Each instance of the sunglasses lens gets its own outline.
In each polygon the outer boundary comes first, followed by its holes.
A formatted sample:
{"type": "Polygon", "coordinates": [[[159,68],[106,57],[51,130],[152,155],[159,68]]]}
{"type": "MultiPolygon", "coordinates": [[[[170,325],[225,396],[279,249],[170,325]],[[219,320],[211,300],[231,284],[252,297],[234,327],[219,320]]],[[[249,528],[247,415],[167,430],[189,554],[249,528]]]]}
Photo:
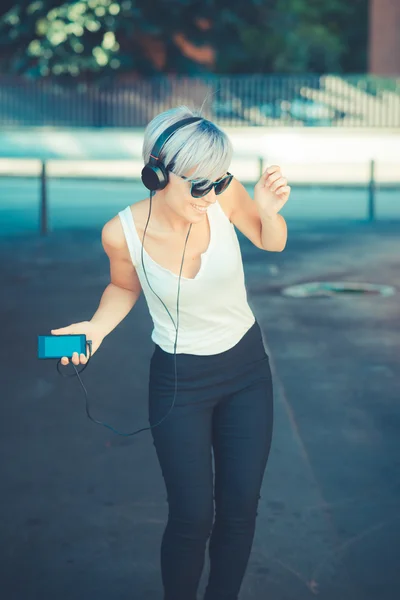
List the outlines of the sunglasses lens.
{"type": "Polygon", "coordinates": [[[210,185],[206,186],[202,183],[192,183],[191,189],[191,193],[192,197],[196,198],[200,198],[204,196],[209,193],[212,189],[214,187],[216,195],[221,194],[229,185],[233,178],[233,175],[230,174],[225,177],[218,183],[214,183],[210,185]]]}
{"type": "Polygon", "coordinates": [[[231,183],[233,176],[231,175],[225,178],[219,183],[215,185],[215,191],[216,195],[222,194],[221,193],[225,190],[226,190],[230,183],[231,183]]]}
{"type": "Polygon", "coordinates": [[[212,184],[211,186],[204,187],[200,187],[193,184],[191,192],[192,197],[196,198],[200,198],[204,196],[209,193],[212,188],[212,184]]]}

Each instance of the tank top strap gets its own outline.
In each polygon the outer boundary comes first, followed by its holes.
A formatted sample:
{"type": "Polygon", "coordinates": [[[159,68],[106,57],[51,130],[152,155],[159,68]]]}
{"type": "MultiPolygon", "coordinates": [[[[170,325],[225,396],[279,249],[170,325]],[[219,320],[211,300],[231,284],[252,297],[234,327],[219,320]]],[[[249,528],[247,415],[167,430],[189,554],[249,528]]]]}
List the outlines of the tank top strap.
{"type": "Polygon", "coordinates": [[[133,265],[134,265],[136,269],[139,264],[139,250],[138,245],[139,241],[139,237],[135,228],[132,214],[130,206],[128,206],[117,214],[120,218],[126,240],[133,265]]]}
{"type": "Polygon", "coordinates": [[[215,203],[217,208],[216,208],[215,212],[218,213],[218,217],[220,220],[225,222],[225,223],[233,226],[233,225],[229,219],[229,217],[227,216],[217,198],[215,203]]]}

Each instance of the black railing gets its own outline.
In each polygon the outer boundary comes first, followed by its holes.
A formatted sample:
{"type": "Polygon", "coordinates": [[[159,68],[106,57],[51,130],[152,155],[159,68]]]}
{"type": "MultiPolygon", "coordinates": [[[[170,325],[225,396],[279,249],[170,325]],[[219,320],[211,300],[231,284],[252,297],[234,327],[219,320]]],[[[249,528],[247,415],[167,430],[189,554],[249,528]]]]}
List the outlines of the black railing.
{"type": "MultiPolygon", "coordinates": [[[[75,209],[71,212],[70,198],[66,201],[65,194],[57,200],[51,200],[55,191],[53,185],[49,180],[80,180],[82,187],[77,193],[80,198],[76,206],[84,211],[82,217],[72,217],[72,222],[81,226],[85,219],[88,227],[98,226],[98,186],[94,191],[90,189],[92,180],[106,182],[115,186],[127,181],[140,182],[140,173],[132,170],[109,177],[103,173],[99,176],[99,167],[95,161],[90,161],[93,171],[87,169],[85,174],[73,170],[67,175],[63,169],[57,169],[58,160],[47,160],[29,159],[22,165],[15,165],[15,174],[26,182],[27,178],[38,178],[38,184],[28,190],[29,202],[25,202],[26,186],[21,187],[17,200],[6,193],[3,204],[0,208],[0,237],[19,230],[32,230],[32,222],[37,219],[37,226],[41,236],[45,236],[54,229],[51,223],[54,210],[68,211],[63,217],[71,226],[71,214],[74,215],[75,209]],[[92,216],[97,225],[87,219],[88,212],[92,211],[92,216]],[[97,209],[92,201],[94,193],[96,197],[97,209]],[[21,209],[21,199],[25,210],[21,209]],[[51,208],[49,217],[49,203],[51,208]]],[[[339,171],[336,183],[317,181],[291,180],[292,190],[319,188],[318,205],[314,207],[320,219],[331,219],[333,215],[329,211],[329,200],[323,200],[323,195],[330,191],[357,190],[365,191],[365,196],[360,204],[360,195],[355,200],[355,207],[351,218],[358,218],[373,222],[381,218],[379,209],[377,214],[377,192],[381,193],[385,191],[398,193],[400,189],[400,181],[385,177],[376,180],[376,163],[372,159],[365,170],[364,176],[360,178],[360,172],[354,174],[354,180],[341,183],[339,171]],[[324,215],[324,202],[328,209],[328,213],[324,215]]],[[[265,168],[264,158],[253,155],[252,160],[257,162],[260,176],[265,168]]],[[[113,200],[100,203],[102,210],[108,205],[111,211],[113,200]]],[[[396,216],[390,215],[391,219],[396,218],[399,212],[394,202],[393,209],[396,216]]],[[[10,172],[12,182],[12,190],[15,190],[15,176],[10,172]]],[[[251,194],[251,186],[246,179],[242,179],[251,194]]],[[[5,179],[9,176],[5,175],[1,183],[4,190],[7,184],[5,179]]],[[[132,194],[139,191],[129,190],[129,202],[132,202],[132,194]]],[[[337,208],[337,214],[339,219],[341,209],[337,208]]],[[[120,197],[119,192],[113,195],[120,197]]],[[[307,215],[299,217],[307,219],[307,215]]],[[[382,208],[379,201],[378,208],[382,208]]],[[[119,187],[115,187],[116,193],[119,187]]]]}
{"type": "Polygon", "coordinates": [[[224,126],[319,126],[342,127],[380,127],[389,128],[400,127],[400,79],[371,76],[303,75],[286,76],[266,75],[186,77],[170,76],[141,79],[131,83],[66,83],[56,79],[30,80],[20,77],[2,75],[0,79],[0,126],[113,127],[143,127],[159,112],[181,104],[196,107],[204,106],[203,115],[224,126]]]}

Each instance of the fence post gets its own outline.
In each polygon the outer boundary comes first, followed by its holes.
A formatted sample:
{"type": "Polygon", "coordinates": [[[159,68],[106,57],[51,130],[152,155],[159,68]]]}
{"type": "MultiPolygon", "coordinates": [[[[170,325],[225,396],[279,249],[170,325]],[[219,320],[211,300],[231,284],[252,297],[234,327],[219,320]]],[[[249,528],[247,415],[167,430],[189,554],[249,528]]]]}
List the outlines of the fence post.
{"type": "Polygon", "coordinates": [[[262,175],[264,170],[264,157],[260,156],[259,157],[258,161],[259,163],[259,177],[261,178],[262,175]]]}
{"type": "Polygon", "coordinates": [[[375,221],[375,194],[376,190],[375,173],[375,160],[372,159],[370,162],[370,173],[368,191],[368,221],[375,221]]]}
{"type": "Polygon", "coordinates": [[[48,221],[47,198],[47,189],[46,166],[46,162],[44,159],[42,162],[40,193],[40,229],[41,236],[47,235],[48,231],[48,221]]]}

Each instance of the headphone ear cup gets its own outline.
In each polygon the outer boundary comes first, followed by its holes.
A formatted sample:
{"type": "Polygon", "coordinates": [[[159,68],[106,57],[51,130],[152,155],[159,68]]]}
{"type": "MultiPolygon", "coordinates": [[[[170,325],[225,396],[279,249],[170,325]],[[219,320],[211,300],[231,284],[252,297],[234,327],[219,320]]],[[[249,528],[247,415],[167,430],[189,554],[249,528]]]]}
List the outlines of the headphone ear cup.
{"type": "Polygon", "coordinates": [[[155,191],[164,189],[168,183],[168,173],[162,163],[158,163],[155,165],[148,164],[143,167],[141,174],[142,181],[146,188],[151,191],[155,191]]]}

